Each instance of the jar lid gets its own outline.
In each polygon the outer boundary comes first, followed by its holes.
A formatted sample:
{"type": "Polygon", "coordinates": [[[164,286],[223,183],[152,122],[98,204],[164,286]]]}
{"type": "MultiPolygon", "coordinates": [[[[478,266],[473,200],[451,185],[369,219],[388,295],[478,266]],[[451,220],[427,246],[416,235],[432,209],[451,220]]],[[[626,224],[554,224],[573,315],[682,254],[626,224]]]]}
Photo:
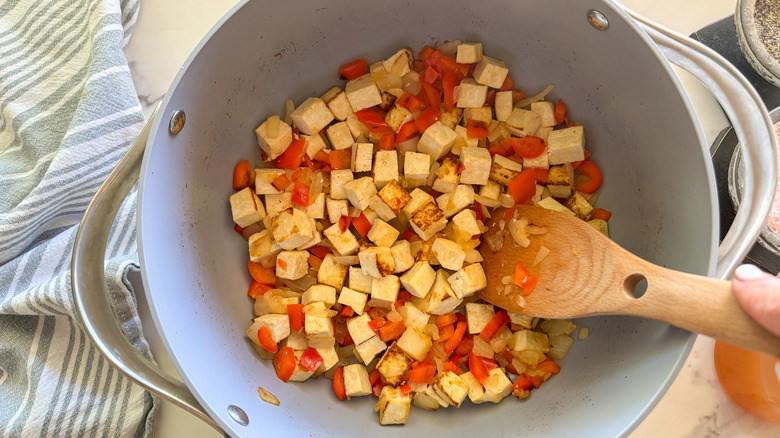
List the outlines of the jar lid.
{"type": "Polygon", "coordinates": [[[753,69],[773,85],[780,87],[780,3],[776,0],[739,0],[737,6],[735,14],[735,20],[740,48],[753,69]]]}

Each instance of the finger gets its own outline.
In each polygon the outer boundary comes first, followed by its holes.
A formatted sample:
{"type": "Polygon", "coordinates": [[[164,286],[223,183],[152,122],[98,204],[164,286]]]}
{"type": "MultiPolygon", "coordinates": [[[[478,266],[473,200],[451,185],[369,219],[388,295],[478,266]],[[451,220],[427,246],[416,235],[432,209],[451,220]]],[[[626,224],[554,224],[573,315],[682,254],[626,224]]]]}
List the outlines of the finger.
{"type": "Polygon", "coordinates": [[[735,272],[735,276],[732,282],[732,290],[738,302],[749,315],[773,333],[780,336],[780,279],[764,272],[752,265],[741,265],[735,272]]]}

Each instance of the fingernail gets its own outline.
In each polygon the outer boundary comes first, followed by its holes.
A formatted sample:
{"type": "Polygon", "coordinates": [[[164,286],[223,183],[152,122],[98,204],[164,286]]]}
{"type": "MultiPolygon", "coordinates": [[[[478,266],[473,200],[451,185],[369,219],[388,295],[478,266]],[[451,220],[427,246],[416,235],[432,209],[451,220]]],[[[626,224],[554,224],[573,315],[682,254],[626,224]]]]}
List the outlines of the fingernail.
{"type": "Polygon", "coordinates": [[[764,272],[756,266],[752,264],[744,264],[736,268],[734,275],[736,279],[743,280],[749,280],[758,278],[763,276],[764,272]]]}

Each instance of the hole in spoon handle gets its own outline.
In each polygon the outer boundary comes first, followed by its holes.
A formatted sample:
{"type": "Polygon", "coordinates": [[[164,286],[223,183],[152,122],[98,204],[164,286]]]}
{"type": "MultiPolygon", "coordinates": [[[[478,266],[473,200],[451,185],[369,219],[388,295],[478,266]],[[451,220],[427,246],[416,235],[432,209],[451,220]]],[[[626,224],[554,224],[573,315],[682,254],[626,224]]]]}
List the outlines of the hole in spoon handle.
{"type": "Polygon", "coordinates": [[[648,280],[643,274],[635,273],[626,277],[623,281],[623,291],[629,298],[634,299],[638,299],[642,297],[647,290],[648,284],[648,280]]]}

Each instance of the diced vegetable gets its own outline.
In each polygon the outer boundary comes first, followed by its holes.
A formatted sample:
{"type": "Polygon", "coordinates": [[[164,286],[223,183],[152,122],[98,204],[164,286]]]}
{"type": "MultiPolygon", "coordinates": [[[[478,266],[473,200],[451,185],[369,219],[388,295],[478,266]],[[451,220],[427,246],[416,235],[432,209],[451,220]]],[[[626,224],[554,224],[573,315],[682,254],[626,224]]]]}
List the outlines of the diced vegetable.
{"type": "Polygon", "coordinates": [[[516,204],[524,204],[532,199],[536,192],[536,176],[534,170],[531,168],[527,168],[511,180],[508,185],[508,190],[513,199],[516,204]]]}
{"type": "Polygon", "coordinates": [[[292,142],[283,153],[276,158],[275,165],[277,168],[284,169],[296,169],[300,167],[306,142],[303,138],[302,139],[294,140],[292,142]]]}
{"type": "Polygon", "coordinates": [[[282,381],[287,382],[293,374],[297,366],[297,362],[294,351],[292,347],[286,346],[278,351],[273,361],[275,370],[277,375],[282,381]]]}
{"type": "Polygon", "coordinates": [[[319,354],[315,348],[309,347],[304,353],[299,360],[300,364],[310,371],[315,372],[324,361],[323,357],[319,354]]]}
{"type": "Polygon", "coordinates": [[[366,59],[359,59],[343,65],[339,69],[339,78],[342,79],[351,80],[356,79],[366,73],[367,67],[368,65],[366,59]]]}
{"type": "Polygon", "coordinates": [[[251,178],[252,173],[254,172],[248,160],[245,160],[238,163],[235,167],[233,177],[233,190],[241,190],[245,188],[250,186],[251,178]]]}
{"type": "Polygon", "coordinates": [[[335,371],[333,379],[333,386],[334,392],[338,398],[342,401],[346,399],[346,391],[344,378],[343,373],[343,366],[338,366],[335,371]]]}
{"type": "Polygon", "coordinates": [[[578,171],[589,178],[589,180],[578,184],[575,187],[576,190],[583,193],[592,193],[600,187],[602,182],[602,175],[600,170],[596,164],[586,159],[577,169],[578,171]]]}

